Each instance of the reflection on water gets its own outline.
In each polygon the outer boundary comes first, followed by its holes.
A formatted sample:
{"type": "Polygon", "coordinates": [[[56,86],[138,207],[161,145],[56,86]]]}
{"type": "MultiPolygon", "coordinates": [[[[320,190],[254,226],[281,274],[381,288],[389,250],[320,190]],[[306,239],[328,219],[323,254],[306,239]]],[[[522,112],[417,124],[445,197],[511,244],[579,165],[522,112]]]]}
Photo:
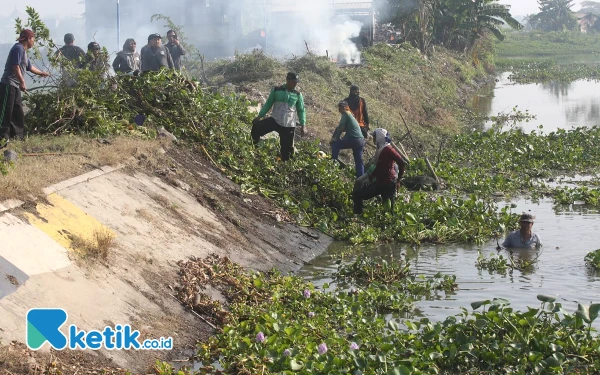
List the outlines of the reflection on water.
{"type": "MultiPolygon", "coordinates": [[[[589,270],[585,265],[584,258],[587,253],[600,247],[600,215],[595,211],[591,212],[581,208],[556,210],[550,201],[533,202],[522,200],[514,202],[517,206],[513,211],[518,213],[530,210],[537,218],[532,230],[539,235],[544,246],[539,250],[513,250],[514,260],[532,261],[539,255],[534,267],[523,272],[517,270],[501,275],[476,268],[475,264],[480,250],[486,257],[497,253],[496,242],[492,240],[483,245],[429,245],[415,248],[405,245],[385,245],[373,248],[365,247],[361,249],[372,256],[388,259],[406,259],[410,262],[412,271],[417,274],[431,276],[439,272],[456,275],[459,290],[450,294],[440,292],[436,298],[418,303],[415,317],[427,317],[433,320],[442,320],[448,316],[460,313],[462,307],[469,309],[471,302],[496,298],[507,298],[515,308],[526,312],[527,306],[538,307],[537,294],[555,295],[566,310],[572,312],[578,307],[575,301],[585,304],[600,302],[600,274],[589,270]]],[[[329,251],[301,270],[299,274],[318,285],[330,281],[326,275],[336,270],[336,257],[330,255],[344,251],[347,245],[337,243],[329,251]]],[[[510,255],[506,249],[498,252],[506,258],[510,255]]]]}
{"type": "MultiPolygon", "coordinates": [[[[516,125],[527,133],[536,129],[538,125],[542,125],[545,132],[555,131],[559,128],[568,129],[584,126],[588,127],[600,124],[600,82],[582,80],[570,83],[554,82],[539,84],[513,84],[508,80],[509,72],[500,74],[497,81],[481,89],[473,99],[470,106],[482,115],[493,116],[499,113],[509,113],[516,105],[520,111],[529,110],[530,114],[535,115],[536,119],[532,121],[520,123],[516,125]]],[[[491,123],[479,124],[486,129],[491,123]]]]}

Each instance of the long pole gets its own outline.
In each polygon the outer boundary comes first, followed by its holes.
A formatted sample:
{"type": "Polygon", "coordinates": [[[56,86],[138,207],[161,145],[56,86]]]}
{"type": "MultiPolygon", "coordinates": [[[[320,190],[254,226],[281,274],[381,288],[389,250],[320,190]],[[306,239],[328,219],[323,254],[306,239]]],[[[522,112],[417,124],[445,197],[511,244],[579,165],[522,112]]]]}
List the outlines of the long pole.
{"type": "Polygon", "coordinates": [[[117,0],[117,51],[120,51],[121,47],[120,46],[120,10],[119,8],[120,4],[120,0],[117,0]]]}

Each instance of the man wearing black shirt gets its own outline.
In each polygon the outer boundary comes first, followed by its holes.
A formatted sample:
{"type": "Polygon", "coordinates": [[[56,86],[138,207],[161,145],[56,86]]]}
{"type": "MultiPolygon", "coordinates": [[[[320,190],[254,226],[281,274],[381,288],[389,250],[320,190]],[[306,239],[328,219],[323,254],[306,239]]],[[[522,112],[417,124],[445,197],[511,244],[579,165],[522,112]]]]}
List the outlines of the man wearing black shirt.
{"type": "Polygon", "coordinates": [[[64,39],[65,45],[59,49],[56,53],[56,55],[60,55],[67,59],[67,60],[71,61],[76,68],[82,68],[82,60],[86,53],[79,47],[74,45],[74,36],[70,33],[66,33],[64,39]]]}

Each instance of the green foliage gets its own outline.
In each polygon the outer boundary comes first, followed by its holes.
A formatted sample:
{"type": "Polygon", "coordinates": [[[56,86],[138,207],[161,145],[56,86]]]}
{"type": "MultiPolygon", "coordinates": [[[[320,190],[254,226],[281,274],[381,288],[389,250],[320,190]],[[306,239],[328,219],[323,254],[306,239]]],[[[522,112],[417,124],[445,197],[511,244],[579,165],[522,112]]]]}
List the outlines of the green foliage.
{"type": "Polygon", "coordinates": [[[248,54],[243,54],[236,52],[235,56],[233,61],[224,60],[210,65],[207,73],[212,76],[222,77],[224,82],[238,83],[245,82],[253,82],[272,78],[279,69],[281,64],[276,60],[260,51],[255,51],[248,54]]]}
{"type": "Polygon", "coordinates": [[[518,32],[508,32],[504,41],[495,43],[497,53],[499,58],[505,58],[514,57],[518,58],[529,57],[551,57],[564,56],[583,55],[587,56],[600,53],[600,33],[560,32],[541,32],[537,31],[529,32],[518,32]]]}
{"type": "Polygon", "coordinates": [[[341,261],[338,262],[340,266],[337,272],[337,276],[343,279],[350,279],[355,282],[359,282],[369,284],[373,282],[379,282],[386,283],[400,280],[408,276],[409,272],[409,265],[401,260],[397,260],[391,259],[390,262],[383,260],[375,260],[365,255],[359,255],[354,262],[349,265],[342,265],[341,261]]]}
{"type": "Polygon", "coordinates": [[[511,16],[508,5],[498,4],[498,0],[476,0],[472,1],[452,0],[422,0],[409,2],[396,0],[380,0],[378,5],[380,9],[385,9],[385,14],[381,14],[383,19],[390,22],[402,31],[404,39],[419,48],[422,53],[430,53],[432,44],[439,44],[460,51],[467,50],[474,46],[480,38],[489,33],[501,40],[505,38],[501,26],[506,24],[515,29],[519,29],[523,26],[511,16]]]}
{"type": "Polygon", "coordinates": [[[600,269],[600,249],[587,253],[584,259],[586,264],[590,267],[596,270],[600,269]]]}
{"type": "Polygon", "coordinates": [[[581,63],[567,64],[559,64],[555,61],[551,60],[503,60],[495,66],[500,70],[509,70],[512,72],[508,77],[510,81],[521,84],[532,83],[544,83],[552,81],[571,82],[582,79],[595,80],[600,80],[600,66],[597,64],[585,64],[581,63]]]}
{"type": "Polygon", "coordinates": [[[600,207],[600,188],[591,188],[584,186],[572,188],[568,187],[561,187],[553,189],[548,193],[553,197],[555,204],[568,205],[577,203],[592,207],[600,207]]]}
{"type": "MultiPolygon", "coordinates": [[[[416,292],[414,275],[383,283],[376,282],[350,289],[331,288],[327,285],[320,291],[297,276],[282,276],[276,272],[246,274],[242,278],[241,289],[259,298],[241,300],[228,305],[233,319],[198,348],[198,358],[204,365],[195,373],[200,374],[232,373],[237,374],[385,374],[403,373],[407,374],[450,373],[472,374],[493,373],[576,373],[584,370],[592,374],[600,370],[600,342],[592,325],[598,316],[600,304],[582,305],[573,313],[567,312],[553,296],[537,295],[541,305],[523,312],[512,310],[507,300],[497,299],[473,302],[471,311],[463,309],[462,313],[435,323],[426,318],[418,320],[399,320],[397,313],[411,309],[414,302],[432,295],[431,284],[416,292]],[[216,369],[217,362],[222,369],[216,369]]],[[[177,374],[171,366],[157,365],[162,375],[177,374]]],[[[358,262],[368,267],[357,274],[368,274],[371,264],[358,262]]],[[[359,270],[359,264],[351,264],[350,268],[359,270]]],[[[238,279],[236,273],[229,276],[238,279]]]]}
{"type": "Polygon", "coordinates": [[[573,5],[573,0],[538,0],[540,12],[531,16],[528,21],[532,27],[543,31],[556,31],[573,30],[577,25],[577,19],[574,13],[571,9],[573,5]]]}
{"type": "Polygon", "coordinates": [[[508,260],[501,255],[495,254],[491,254],[489,258],[486,258],[480,251],[476,262],[476,266],[479,270],[484,269],[492,273],[506,274],[506,272],[510,266],[508,260]]]}
{"type": "Polygon", "coordinates": [[[47,49],[49,54],[57,47],[50,37],[50,31],[42,21],[40,16],[33,7],[26,6],[26,13],[28,17],[27,21],[24,25],[20,18],[15,19],[15,28],[18,35],[23,29],[31,29],[36,35],[36,42],[32,50],[35,58],[40,59],[41,57],[40,49],[47,49]]]}
{"type": "Polygon", "coordinates": [[[600,128],[596,127],[567,130],[562,129],[546,134],[534,131],[528,134],[513,128],[503,130],[498,127],[494,127],[486,131],[476,131],[456,136],[449,147],[442,154],[442,160],[447,160],[438,166],[438,175],[446,180],[448,184],[458,190],[480,194],[491,194],[495,192],[516,193],[546,192],[547,188],[544,179],[568,173],[580,173],[584,174],[592,172],[600,165],[600,153],[596,145],[600,132],[600,128]]]}

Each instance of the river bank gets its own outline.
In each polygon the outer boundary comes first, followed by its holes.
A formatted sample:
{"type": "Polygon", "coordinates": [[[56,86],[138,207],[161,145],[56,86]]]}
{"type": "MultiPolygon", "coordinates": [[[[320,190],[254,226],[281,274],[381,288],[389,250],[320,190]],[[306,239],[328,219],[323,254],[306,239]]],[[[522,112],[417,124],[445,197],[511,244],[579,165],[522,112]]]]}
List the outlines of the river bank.
{"type": "MultiPolygon", "coordinates": [[[[331,239],[313,230],[290,225],[285,214],[262,197],[240,193],[240,188],[210,166],[203,156],[188,149],[163,142],[137,155],[120,155],[125,159],[120,166],[92,170],[84,175],[48,186],[43,197],[25,202],[0,214],[0,231],[4,240],[0,255],[2,278],[0,285],[0,314],[2,318],[0,333],[0,373],[13,374],[36,373],[46,368],[66,374],[91,373],[102,368],[127,369],[135,373],[150,373],[155,359],[182,360],[192,355],[197,341],[206,339],[214,332],[210,326],[187,310],[173,296],[179,280],[180,261],[212,254],[228,258],[250,269],[266,271],[274,267],[285,272],[293,271],[326,249],[331,239]],[[141,331],[143,338],[174,337],[174,348],[170,351],[105,351],[94,352],[50,351],[33,352],[25,347],[25,316],[29,308],[56,307],[65,309],[69,315],[68,323],[84,330],[100,329],[107,325],[128,324],[141,331]],[[102,227],[113,233],[115,240],[105,260],[86,254],[74,238],[91,238],[102,227]]],[[[115,152],[107,144],[105,153],[115,152]]]]}
{"type": "MultiPolygon", "coordinates": [[[[128,137],[103,136],[96,141],[83,139],[69,145],[71,135],[31,141],[10,146],[21,157],[0,181],[0,196],[24,202],[2,213],[4,237],[18,239],[1,252],[3,278],[12,282],[2,285],[6,292],[0,300],[2,315],[0,362],[7,373],[18,374],[34,373],[42,368],[54,368],[66,373],[94,372],[100,367],[127,368],[136,373],[148,373],[156,358],[177,361],[191,355],[197,340],[203,341],[213,333],[211,327],[186,310],[171,295],[177,283],[178,262],[190,256],[202,257],[211,253],[225,256],[249,269],[266,270],[274,267],[284,272],[293,271],[326,249],[331,239],[314,229],[292,225],[298,213],[292,206],[281,206],[280,192],[263,188],[244,176],[233,161],[238,158],[232,149],[218,149],[221,138],[202,144],[203,138],[192,138],[193,142],[175,145],[151,140],[129,143],[128,137]],[[20,343],[25,337],[24,318],[28,309],[40,306],[65,308],[79,328],[98,329],[108,324],[130,324],[141,329],[146,337],[175,336],[177,350],[161,354],[133,351],[96,354],[65,351],[31,352],[20,343]],[[100,228],[114,234],[114,246],[105,261],[91,261],[76,239],[93,237],[100,228]],[[89,173],[66,184],[61,182],[82,173],[89,173]],[[46,258],[39,256],[39,249],[51,249],[46,258]],[[105,163],[124,166],[115,170],[104,167],[105,163]],[[67,155],[77,151],[85,155],[67,155]]],[[[306,81],[320,84],[307,87],[307,102],[314,117],[312,140],[328,141],[327,133],[338,120],[327,98],[346,95],[348,82],[358,82],[373,105],[373,115],[391,123],[390,129],[400,135],[401,124],[391,109],[404,108],[415,136],[433,146],[437,140],[432,134],[450,134],[460,129],[456,110],[463,99],[488,77],[466,61],[423,58],[414,50],[392,50],[390,46],[379,46],[379,59],[364,67],[344,69],[326,62],[327,70],[298,69],[306,81]],[[337,76],[334,86],[327,80],[337,76]],[[384,65],[387,57],[394,64],[384,65]],[[403,78],[389,79],[396,73],[403,78]]],[[[272,162],[275,145],[268,144],[259,154],[245,155],[262,161],[255,167],[276,173],[290,173],[272,162]]],[[[281,65],[271,78],[255,84],[264,91],[281,80],[275,73],[288,68],[281,65]]],[[[102,123],[94,131],[126,131],[129,125],[102,123]]],[[[305,171],[315,159],[308,153],[299,161],[305,171]]],[[[327,166],[332,182],[341,179],[340,171],[327,166]]],[[[224,137],[236,136],[221,123],[224,137]]],[[[240,91],[254,83],[241,81],[240,91]]],[[[310,217],[304,225],[318,227],[310,217]]],[[[305,61],[321,61],[310,56],[305,61]]]]}

